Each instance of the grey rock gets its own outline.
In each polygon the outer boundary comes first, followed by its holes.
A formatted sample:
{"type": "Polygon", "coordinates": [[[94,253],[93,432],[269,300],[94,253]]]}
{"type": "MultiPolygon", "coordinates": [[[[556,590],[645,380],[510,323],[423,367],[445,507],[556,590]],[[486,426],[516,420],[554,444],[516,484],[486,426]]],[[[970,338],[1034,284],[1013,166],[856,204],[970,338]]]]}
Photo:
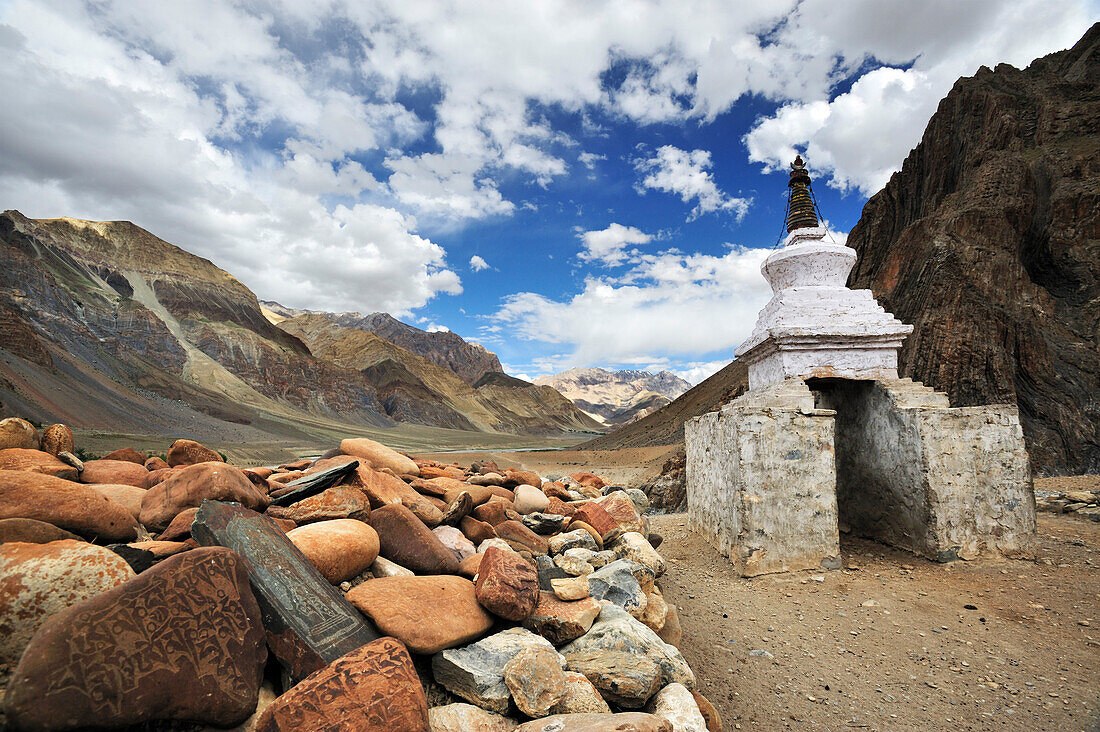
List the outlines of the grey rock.
{"type": "Polygon", "coordinates": [[[583,529],[575,529],[577,530],[562,533],[552,537],[548,541],[550,554],[555,555],[560,554],[569,549],[574,548],[586,548],[594,551],[598,551],[599,547],[591,535],[583,529]]]}
{"type": "Polygon", "coordinates": [[[533,512],[522,516],[521,520],[523,524],[536,533],[543,535],[551,535],[560,532],[569,517],[553,514],[549,514],[537,512],[533,512]]]}
{"type": "Polygon", "coordinates": [[[587,575],[590,595],[597,600],[607,600],[631,614],[639,616],[644,612],[647,602],[646,593],[635,574],[640,569],[643,574],[649,571],[627,559],[619,559],[587,575]]]}
{"type": "Polygon", "coordinates": [[[500,632],[465,647],[443,650],[432,657],[432,670],[435,680],[450,692],[482,708],[502,714],[507,714],[511,701],[511,694],[504,680],[504,666],[521,651],[527,648],[545,648],[553,652],[554,648],[546,639],[523,628],[515,627],[500,632]]]}

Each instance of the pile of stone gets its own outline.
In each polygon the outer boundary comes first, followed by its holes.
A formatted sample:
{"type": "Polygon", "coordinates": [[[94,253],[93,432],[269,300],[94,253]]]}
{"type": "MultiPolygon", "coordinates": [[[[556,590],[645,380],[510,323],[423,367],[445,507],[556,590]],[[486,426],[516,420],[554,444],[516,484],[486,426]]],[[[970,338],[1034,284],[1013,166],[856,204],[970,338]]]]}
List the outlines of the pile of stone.
{"type": "Polygon", "coordinates": [[[1036,489],[1036,510],[1057,513],[1074,514],[1100,523],[1100,490],[1040,491],[1036,489]]]}
{"type": "Polygon", "coordinates": [[[480,463],[467,468],[414,458],[367,439],[349,439],[316,460],[305,459],[277,467],[231,467],[217,452],[190,440],[176,440],[164,460],[126,448],[84,463],[75,456],[71,430],[59,424],[39,431],[14,417],[0,422],[0,668],[6,687],[3,709],[11,730],[54,730],[190,724],[246,730],[638,730],[721,730],[717,712],[694,688],[694,675],[678,649],[680,630],[675,607],[665,601],[657,581],[667,568],[644,514],[648,501],[641,491],[613,486],[587,472],[547,481],[535,473],[480,463]]]}

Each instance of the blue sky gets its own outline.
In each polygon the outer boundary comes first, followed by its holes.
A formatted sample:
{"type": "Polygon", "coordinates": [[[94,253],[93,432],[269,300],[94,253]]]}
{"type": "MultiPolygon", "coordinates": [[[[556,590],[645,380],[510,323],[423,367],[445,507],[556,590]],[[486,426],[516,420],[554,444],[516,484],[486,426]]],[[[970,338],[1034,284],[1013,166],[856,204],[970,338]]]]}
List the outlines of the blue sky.
{"type": "Polygon", "coordinates": [[[843,240],[868,197],[880,188],[918,140],[930,115],[957,78],[1001,61],[1022,67],[1038,56],[1072,45],[1099,16],[1097,3],[1084,0],[936,0],[920,3],[862,0],[492,2],[302,0],[295,2],[0,0],[0,205],[36,217],[128,219],[232,272],[259,295],[288,306],[343,311],[387,311],[423,328],[448,328],[497,352],[509,372],[530,378],[576,366],[668,368],[695,382],[727,363],[769,294],[757,268],[780,232],[788,161],[800,150],[810,164],[819,201],[837,240],[843,240]]]}

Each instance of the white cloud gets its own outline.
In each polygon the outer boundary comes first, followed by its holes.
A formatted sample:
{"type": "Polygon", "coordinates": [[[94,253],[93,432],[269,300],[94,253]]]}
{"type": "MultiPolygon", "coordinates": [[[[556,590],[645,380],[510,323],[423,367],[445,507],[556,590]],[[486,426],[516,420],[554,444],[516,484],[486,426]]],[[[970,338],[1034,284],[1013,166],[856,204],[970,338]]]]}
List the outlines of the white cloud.
{"type": "Polygon", "coordinates": [[[569,345],[573,350],[547,364],[546,372],[595,363],[627,363],[650,364],[659,356],[674,358],[721,351],[731,352],[749,335],[758,311],[770,296],[770,289],[758,270],[769,250],[735,247],[723,256],[686,255],[672,251],[638,256],[638,262],[618,278],[587,278],[583,291],[570,298],[558,301],[529,291],[509,296],[491,320],[507,326],[511,335],[526,340],[569,345]]]}
{"type": "Polygon", "coordinates": [[[490,268],[490,266],[485,259],[478,255],[474,255],[470,258],[469,263],[470,269],[475,272],[479,272],[490,268]]]}
{"type": "Polygon", "coordinates": [[[646,245],[652,240],[651,236],[634,227],[630,227],[615,223],[611,223],[605,230],[585,231],[578,233],[584,247],[577,257],[583,261],[592,261],[599,262],[606,266],[615,266],[620,265],[627,259],[626,245],[646,245]]]}
{"type": "Polygon", "coordinates": [[[729,359],[703,362],[689,362],[680,364],[673,368],[669,368],[670,371],[694,386],[708,378],[729,364],[733,357],[729,359]]]}
{"type": "Polygon", "coordinates": [[[752,199],[739,198],[728,196],[717,187],[709,170],[711,166],[711,155],[709,151],[698,149],[689,152],[670,145],[666,145],[659,148],[653,157],[636,161],[635,166],[638,172],[644,176],[639,183],[640,190],[651,189],[677,194],[686,203],[697,202],[688,219],[694,219],[703,214],[719,211],[731,211],[739,220],[747,211],[752,199]]]}
{"type": "Polygon", "coordinates": [[[602,154],[597,154],[585,151],[583,151],[578,155],[578,159],[584,166],[590,170],[593,170],[598,161],[607,160],[607,156],[602,154]]]}

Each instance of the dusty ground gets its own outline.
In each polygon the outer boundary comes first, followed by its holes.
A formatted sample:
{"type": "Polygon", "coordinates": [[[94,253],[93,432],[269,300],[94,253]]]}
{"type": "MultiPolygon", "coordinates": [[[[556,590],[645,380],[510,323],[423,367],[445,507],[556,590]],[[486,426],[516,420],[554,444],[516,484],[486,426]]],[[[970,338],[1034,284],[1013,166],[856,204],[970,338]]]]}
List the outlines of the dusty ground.
{"type": "Polygon", "coordinates": [[[850,539],[841,542],[846,569],[825,573],[803,572],[745,580],[735,575],[729,562],[688,529],[684,513],[654,517],[651,525],[666,538],[660,550],[671,565],[662,582],[666,597],[678,606],[684,633],[682,649],[698,678],[700,690],[719,708],[728,730],[817,729],[918,730],[1100,730],[1100,524],[1069,516],[1040,514],[1038,561],[984,561],[935,564],[869,541],[850,539]]]}

